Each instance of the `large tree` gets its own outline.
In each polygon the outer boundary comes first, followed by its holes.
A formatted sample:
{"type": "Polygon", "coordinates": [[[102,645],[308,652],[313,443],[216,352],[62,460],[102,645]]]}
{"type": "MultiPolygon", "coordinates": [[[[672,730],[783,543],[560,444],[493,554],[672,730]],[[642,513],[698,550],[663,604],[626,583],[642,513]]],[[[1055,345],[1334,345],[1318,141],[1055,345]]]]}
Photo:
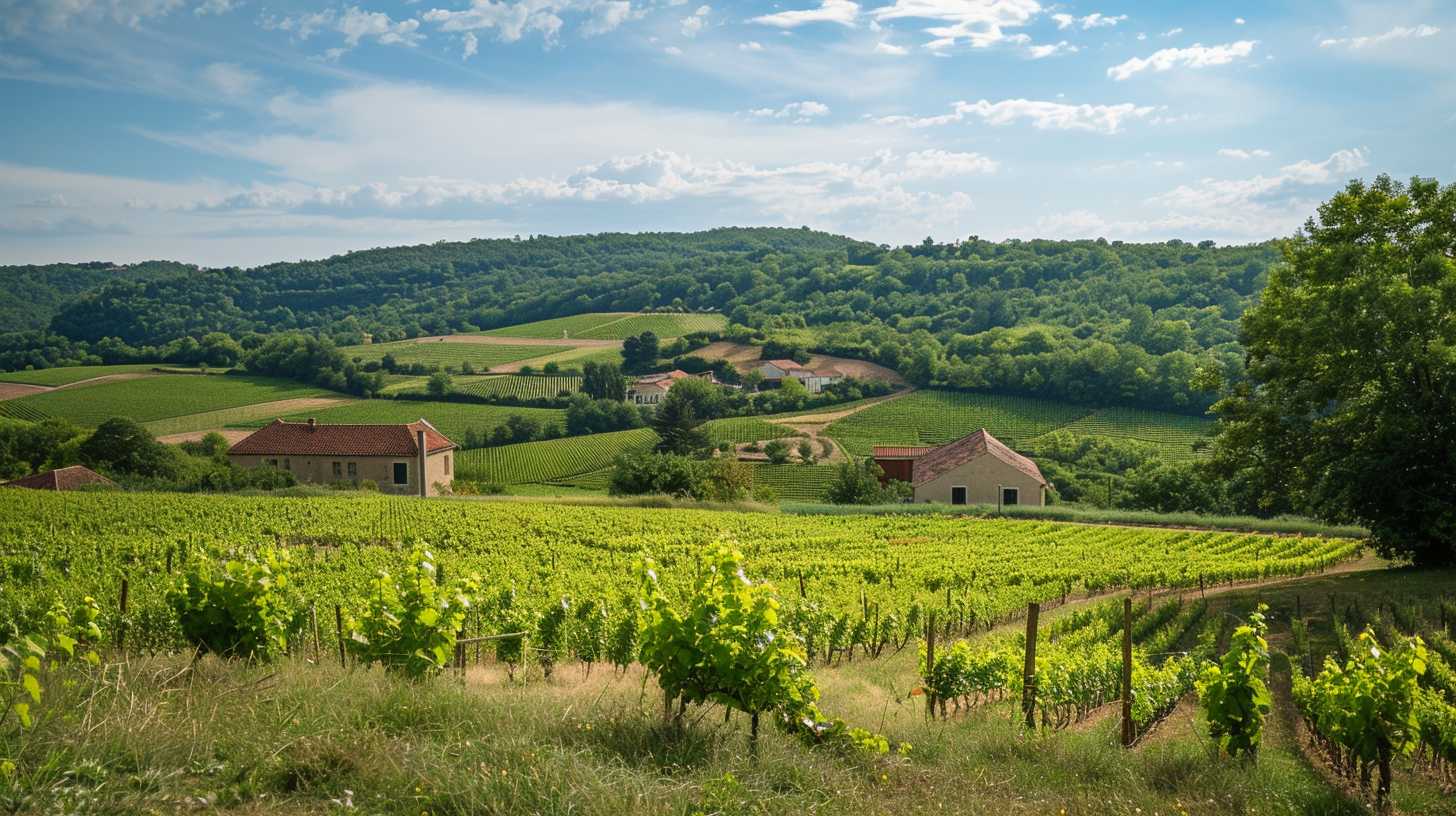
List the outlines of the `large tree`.
{"type": "Polygon", "coordinates": [[[1257,482],[1266,496],[1289,495],[1296,504],[1327,520],[1366,524],[1382,552],[1424,564],[1449,564],[1456,560],[1456,338],[1456,187],[1414,178],[1407,187],[1383,175],[1370,185],[1355,181],[1331,199],[1284,248],[1285,262],[1274,269],[1259,305],[1246,313],[1241,324],[1249,377],[1214,407],[1221,420],[1213,464],[1228,475],[1257,482]]]}
{"type": "Polygon", "coordinates": [[[621,401],[626,399],[626,381],[623,375],[621,366],[615,363],[607,363],[587,362],[583,367],[583,377],[581,391],[596,400],[605,399],[621,401]]]}

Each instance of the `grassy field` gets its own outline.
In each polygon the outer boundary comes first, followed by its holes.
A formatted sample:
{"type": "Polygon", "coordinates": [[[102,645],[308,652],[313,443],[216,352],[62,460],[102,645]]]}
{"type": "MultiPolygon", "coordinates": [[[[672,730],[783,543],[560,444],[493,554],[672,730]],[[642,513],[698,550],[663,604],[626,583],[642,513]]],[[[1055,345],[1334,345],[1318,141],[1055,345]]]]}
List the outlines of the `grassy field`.
{"type": "Polygon", "coordinates": [[[1053,431],[1064,430],[1083,435],[1143,441],[1156,446],[1162,456],[1176,460],[1197,456],[1192,444],[1213,428],[1211,420],[1166,413],[1128,409],[1095,409],[1040,399],[925,389],[856,413],[829,425],[826,431],[854,455],[868,455],[873,445],[933,445],[951,441],[983,427],[1004,442],[1024,452],[1035,453],[1036,439],[1053,431]]]}
{"type": "Polygon", "coordinates": [[[714,314],[677,313],[643,314],[631,313],[589,313],[488,330],[482,334],[495,336],[549,339],[576,339],[619,340],[651,330],[661,338],[674,338],[696,331],[719,331],[726,325],[726,317],[714,314]]]}
{"type": "Polygon", "coordinates": [[[188,375],[160,375],[144,378],[108,382],[86,387],[47,392],[0,403],[0,412],[19,418],[38,418],[25,413],[62,418],[84,427],[93,427],[110,417],[121,416],[144,422],[281,400],[332,395],[321,388],[290,381],[247,375],[208,376],[188,375]]]}
{"type": "MultiPolygon", "coordinates": [[[[321,423],[364,424],[385,424],[410,422],[424,418],[457,444],[461,444],[467,428],[486,433],[504,422],[510,415],[517,414],[533,417],[545,423],[562,424],[565,412],[559,409],[525,408],[430,401],[374,399],[360,401],[337,407],[295,413],[282,418],[292,421],[301,421],[313,417],[321,423]]],[[[238,427],[260,427],[270,421],[270,417],[237,423],[238,427]]]]}
{"type": "Polygon", "coordinates": [[[640,429],[494,447],[461,452],[458,458],[457,478],[476,481],[512,484],[563,482],[608,467],[619,454],[649,449],[656,444],[657,436],[651,429],[640,429]]]}
{"type": "Polygon", "coordinates": [[[406,341],[345,347],[340,350],[350,359],[377,360],[390,353],[398,363],[408,364],[417,363],[457,368],[467,361],[477,369],[483,371],[495,366],[511,363],[562,351],[565,347],[533,345],[501,345],[440,340],[427,342],[406,341]]]}
{"type": "Polygon", "coordinates": [[[143,372],[147,372],[161,365],[154,363],[82,366],[63,367],[28,371],[0,372],[0,382],[10,382],[48,386],[59,386],[97,377],[116,374],[143,372]]]}

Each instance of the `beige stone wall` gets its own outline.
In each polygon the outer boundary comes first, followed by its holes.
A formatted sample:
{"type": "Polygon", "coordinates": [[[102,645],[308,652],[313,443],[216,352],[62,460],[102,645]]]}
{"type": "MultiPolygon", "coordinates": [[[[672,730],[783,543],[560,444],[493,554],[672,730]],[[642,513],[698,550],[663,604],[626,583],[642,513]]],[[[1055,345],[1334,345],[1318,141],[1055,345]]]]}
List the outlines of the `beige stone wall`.
{"type": "Polygon", "coordinates": [[[1017,488],[1019,493],[1019,504],[1037,506],[1044,505],[1043,488],[1037,480],[989,454],[982,454],[943,474],[937,478],[915,488],[914,501],[950,503],[952,486],[967,486],[967,504],[997,504],[997,486],[1017,488]]]}
{"type": "MultiPolygon", "coordinates": [[[[375,482],[382,493],[400,495],[418,495],[418,457],[343,457],[230,455],[230,460],[241,467],[250,468],[269,465],[272,460],[277,460],[277,468],[290,470],[299,482],[323,484],[358,480],[375,482]],[[393,466],[397,462],[408,464],[408,484],[396,485],[393,481],[393,466]],[[333,462],[339,462],[341,475],[334,476],[333,462]],[[352,462],[356,467],[357,476],[351,476],[348,466],[352,462]]],[[[457,450],[432,453],[427,459],[427,474],[428,496],[440,495],[439,485],[448,490],[452,484],[457,450]]]]}

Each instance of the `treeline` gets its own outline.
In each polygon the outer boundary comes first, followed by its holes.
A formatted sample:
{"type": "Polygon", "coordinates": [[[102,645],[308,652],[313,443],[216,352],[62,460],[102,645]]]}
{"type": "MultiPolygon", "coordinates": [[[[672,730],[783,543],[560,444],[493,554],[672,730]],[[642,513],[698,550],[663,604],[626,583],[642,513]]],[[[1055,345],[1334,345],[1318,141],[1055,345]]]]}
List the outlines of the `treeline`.
{"type": "Polygon", "coordinates": [[[352,253],[318,261],[199,271],[156,280],[116,279],[64,302],[49,323],[50,334],[0,345],[0,368],[23,367],[3,350],[53,342],[86,344],[38,357],[71,359],[109,337],[131,347],[159,346],[180,337],[303,329],[349,345],[371,334],[377,341],[489,328],[584,312],[667,308],[722,311],[739,327],[736,337],[869,359],[900,371],[913,382],[1026,394],[1096,404],[1119,404],[1202,413],[1213,397],[1199,388],[1242,376],[1236,321],[1260,290],[1277,255],[1273,244],[1225,248],[1179,241],[1151,244],[1092,241],[967,241],[891,248],[805,230],[763,228],[445,243],[352,253]]]}

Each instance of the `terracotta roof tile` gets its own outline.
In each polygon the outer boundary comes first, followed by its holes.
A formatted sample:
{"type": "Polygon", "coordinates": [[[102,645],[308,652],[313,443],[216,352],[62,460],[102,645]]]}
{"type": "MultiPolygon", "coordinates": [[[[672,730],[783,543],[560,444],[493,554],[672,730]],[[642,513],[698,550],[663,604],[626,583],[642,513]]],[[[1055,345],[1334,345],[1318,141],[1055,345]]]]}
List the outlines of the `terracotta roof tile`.
{"type": "Polygon", "coordinates": [[[887,457],[896,458],[917,457],[933,449],[933,446],[873,446],[871,455],[875,458],[887,457]]]}
{"type": "Polygon", "coordinates": [[[931,481],[958,466],[983,454],[989,454],[1033,478],[1043,485],[1047,484],[1037,465],[1031,460],[1015,452],[991,435],[984,428],[963,438],[934,448],[918,457],[913,468],[912,484],[918,486],[931,481]]]}
{"type": "Polygon", "coordinates": [[[76,465],[36,474],[7,482],[0,486],[21,487],[36,489],[55,490],[72,490],[82,486],[95,485],[115,486],[114,482],[102,475],[84,466],[76,465]]]}
{"type": "Polygon", "coordinates": [[[277,420],[236,443],[229,450],[229,454],[250,455],[389,456],[414,456],[418,454],[416,435],[419,430],[425,430],[428,451],[432,453],[455,448],[454,444],[424,419],[408,424],[314,424],[308,422],[288,422],[277,420]]]}

